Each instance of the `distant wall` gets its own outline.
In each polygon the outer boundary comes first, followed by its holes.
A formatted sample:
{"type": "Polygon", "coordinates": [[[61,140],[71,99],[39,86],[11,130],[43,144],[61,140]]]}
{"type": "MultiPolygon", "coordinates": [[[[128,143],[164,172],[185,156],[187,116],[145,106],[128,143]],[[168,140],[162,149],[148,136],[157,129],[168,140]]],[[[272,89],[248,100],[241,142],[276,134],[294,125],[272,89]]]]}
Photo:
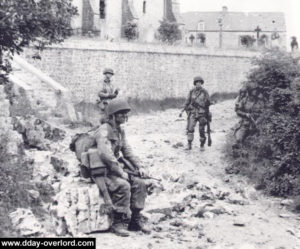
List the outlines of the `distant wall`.
{"type": "Polygon", "coordinates": [[[25,51],[24,55],[27,60],[42,70],[54,79],[70,89],[74,97],[74,102],[95,102],[100,85],[103,77],[102,72],[105,67],[110,67],[114,69],[115,73],[113,80],[113,84],[121,89],[120,93],[124,96],[144,100],[162,100],[165,98],[180,98],[185,97],[193,85],[193,76],[200,75],[205,79],[205,88],[212,94],[218,92],[234,92],[239,90],[240,86],[251,66],[250,60],[256,53],[245,51],[213,51],[179,47],[167,47],[129,43],[80,42],[76,42],[67,42],[62,46],[48,48],[41,53],[42,60],[32,60],[31,57],[34,51],[30,50],[25,51]]]}

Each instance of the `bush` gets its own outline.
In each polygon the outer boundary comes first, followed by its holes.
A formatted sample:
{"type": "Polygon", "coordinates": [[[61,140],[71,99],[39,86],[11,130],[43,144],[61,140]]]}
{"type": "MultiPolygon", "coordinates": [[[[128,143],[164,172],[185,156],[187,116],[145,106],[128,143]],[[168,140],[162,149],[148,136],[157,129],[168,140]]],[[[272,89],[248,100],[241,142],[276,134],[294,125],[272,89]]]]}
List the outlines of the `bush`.
{"type": "Polygon", "coordinates": [[[124,32],[125,36],[128,40],[128,41],[137,39],[138,37],[138,27],[136,23],[134,22],[127,22],[126,26],[124,28],[124,32]]]}
{"type": "Polygon", "coordinates": [[[249,35],[244,35],[240,37],[241,41],[241,44],[244,46],[248,47],[252,47],[254,43],[256,40],[256,39],[249,35]]]}
{"type": "Polygon", "coordinates": [[[170,44],[174,44],[174,43],[182,38],[181,32],[179,28],[179,25],[175,22],[169,22],[169,21],[165,19],[162,21],[160,21],[160,25],[158,29],[158,36],[157,38],[163,42],[170,44]]]}
{"type": "Polygon", "coordinates": [[[300,105],[299,101],[300,91],[300,67],[294,59],[287,53],[276,50],[272,50],[266,52],[260,57],[253,60],[254,68],[248,76],[246,84],[256,84],[266,100],[266,105],[257,120],[257,131],[243,142],[240,147],[232,151],[230,155],[233,162],[232,167],[226,170],[240,173],[246,175],[255,181],[258,185],[266,190],[269,194],[277,196],[300,196],[300,105]]]}

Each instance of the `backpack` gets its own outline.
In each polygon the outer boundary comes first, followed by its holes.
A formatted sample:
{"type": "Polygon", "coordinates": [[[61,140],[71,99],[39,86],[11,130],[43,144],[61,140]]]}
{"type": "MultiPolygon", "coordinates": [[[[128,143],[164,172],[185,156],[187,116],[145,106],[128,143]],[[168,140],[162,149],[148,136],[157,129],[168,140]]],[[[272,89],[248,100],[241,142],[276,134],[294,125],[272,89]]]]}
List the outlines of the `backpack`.
{"type": "Polygon", "coordinates": [[[75,152],[77,158],[80,163],[79,165],[80,165],[81,176],[84,178],[90,178],[90,173],[89,168],[86,167],[82,161],[82,156],[91,148],[95,146],[96,146],[96,141],[95,139],[90,132],[85,133],[77,134],[72,138],[72,140],[70,144],[69,147],[71,151],[75,152]]]}

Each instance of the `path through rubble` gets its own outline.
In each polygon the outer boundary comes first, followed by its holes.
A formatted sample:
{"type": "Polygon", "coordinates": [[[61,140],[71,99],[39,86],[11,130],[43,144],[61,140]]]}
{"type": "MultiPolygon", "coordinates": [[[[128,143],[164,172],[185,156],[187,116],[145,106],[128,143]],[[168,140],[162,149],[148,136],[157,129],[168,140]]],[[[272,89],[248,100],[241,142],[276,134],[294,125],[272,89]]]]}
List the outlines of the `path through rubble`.
{"type": "MultiPolygon", "coordinates": [[[[130,237],[122,238],[110,233],[97,233],[90,235],[97,238],[97,248],[108,249],[180,248],[203,249],[209,248],[218,249],[224,248],[233,249],[295,249],[300,248],[300,216],[287,211],[286,207],[288,203],[279,199],[267,197],[258,192],[244,179],[239,176],[225,175],[224,169],[228,163],[224,156],[224,147],[226,143],[226,135],[237,121],[233,108],[235,103],[231,100],[212,105],[211,109],[213,114],[212,129],[213,146],[205,148],[205,152],[199,152],[199,135],[197,130],[195,137],[194,145],[192,151],[186,151],[185,119],[178,118],[179,110],[174,109],[146,114],[131,116],[126,126],[128,140],[137,155],[148,169],[151,176],[162,179],[163,188],[154,188],[153,193],[147,198],[146,207],[144,213],[152,230],[151,236],[132,232],[130,237]]],[[[65,177],[60,178],[60,182],[55,185],[55,191],[61,191],[67,186],[74,188],[81,186],[88,185],[75,176],[77,170],[75,157],[67,150],[71,135],[79,130],[67,130],[68,137],[54,151],[54,156],[62,155],[69,163],[71,174],[65,177]]],[[[69,215],[76,215],[69,211],[69,215]]],[[[93,190],[97,190],[94,185],[93,190]]]]}

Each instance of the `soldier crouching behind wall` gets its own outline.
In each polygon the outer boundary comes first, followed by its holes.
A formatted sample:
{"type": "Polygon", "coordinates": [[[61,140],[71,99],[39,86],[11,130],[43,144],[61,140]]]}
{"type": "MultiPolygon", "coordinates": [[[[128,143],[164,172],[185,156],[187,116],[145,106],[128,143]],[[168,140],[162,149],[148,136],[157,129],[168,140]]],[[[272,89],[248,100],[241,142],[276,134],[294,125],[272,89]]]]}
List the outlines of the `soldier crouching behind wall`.
{"type": "Polygon", "coordinates": [[[138,158],[134,156],[125,136],[125,132],[121,125],[127,121],[130,108],[126,101],[118,99],[110,102],[107,107],[108,120],[95,131],[94,135],[96,146],[88,151],[90,164],[90,170],[91,176],[97,185],[101,193],[113,210],[113,220],[110,231],[120,236],[129,236],[129,234],[125,229],[125,223],[127,216],[131,212],[131,219],[127,230],[134,231],[141,231],[145,233],[150,233],[150,230],[142,223],[140,211],[144,208],[147,193],[146,186],[142,178],[145,174],[140,162],[138,158]],[[110,198],[106,196],[108,191],[110,198]]]}
{"type": "Polygon", "coordinates": [[[183,112],[186,111],[188,116],[187,121],[187,133],[188,145],[187,149],[190,150],[192,149],[192,144],[194,137],[194,130],[198,121],[199,123],[200,146],[200,150],[204,151],[204,147],[206,140],[205,127],[210,121],[210,115],[209,110],[210,102],[210,98],[208,93],[202,86],[204,83],[203,77],[198,76],[194,78],[194,88],[189,92],[183,111],[178,115],[181,117],[183,112]]]}

